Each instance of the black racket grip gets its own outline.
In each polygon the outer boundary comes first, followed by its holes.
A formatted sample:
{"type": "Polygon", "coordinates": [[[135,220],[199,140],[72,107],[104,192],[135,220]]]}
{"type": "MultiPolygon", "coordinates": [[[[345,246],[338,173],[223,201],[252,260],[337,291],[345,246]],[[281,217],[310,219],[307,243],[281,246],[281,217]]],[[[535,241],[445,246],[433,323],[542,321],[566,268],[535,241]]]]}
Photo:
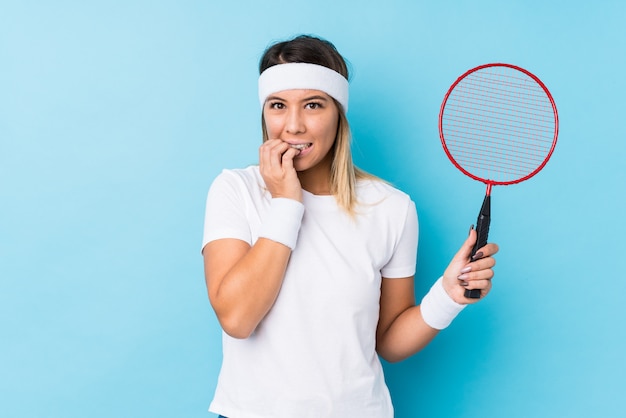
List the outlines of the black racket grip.
{"type": "MultiPolygon", "coordinates": [[[[483,202],[480,212],[477,219],[476,226],[477,240],[473,248],[470,256],[472,259],[478,250],[487,244],[490,224],[490,195],[486,195],[483,202]]],[[[464,295],[466,298],[477,299],[481,297],[480,289],[466,289],[464,295]]]]}

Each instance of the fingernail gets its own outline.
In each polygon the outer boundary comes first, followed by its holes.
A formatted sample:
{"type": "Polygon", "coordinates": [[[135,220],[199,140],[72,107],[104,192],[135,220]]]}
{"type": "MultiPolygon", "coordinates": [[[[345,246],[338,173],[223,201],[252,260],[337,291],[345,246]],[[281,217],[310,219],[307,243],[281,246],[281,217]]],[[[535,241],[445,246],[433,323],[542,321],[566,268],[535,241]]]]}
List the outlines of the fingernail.
{"type": "Polygon", "coordinates": [[[461,281],[459,284],[464,287],[468,286],[469,283],[467,282],[461,281]]]}
{"type": "Polygon", "coordinates": [[[475,254],[472,258],[472,260],[476,260],[482,258],[484,254],[482,253],[484,252],[479,252],[475,254]]]}
{"type": "Polygon", "coordinates": [[[466,274],[462,274],[458,276],[457,279],[462,281],[466,280],[469,276],[466,274]]]}
{"type": "Polygon", "coordinates": [[[469,231],[468,232],[468,236],[474,228],[474,224],[473,223],[470,227],[469,231]]]}
{"type": "Polygon", "coordinates": [[[471,266],[467,266],[461,270],[460,269],[460,273],[469,273],[472,269],[472,267],[471,266]]]}

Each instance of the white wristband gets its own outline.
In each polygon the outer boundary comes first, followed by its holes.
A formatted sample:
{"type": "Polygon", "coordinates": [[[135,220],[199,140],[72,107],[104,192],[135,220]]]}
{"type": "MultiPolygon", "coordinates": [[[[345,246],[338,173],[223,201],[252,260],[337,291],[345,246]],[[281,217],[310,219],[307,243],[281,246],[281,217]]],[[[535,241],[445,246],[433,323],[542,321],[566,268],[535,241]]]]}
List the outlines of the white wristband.
{"type": "Polygon", "coordinates": [[[426,324],[433,328],[440,330],[445,329],[452,321],[467,305],[457,303],[451,298],[443,287],[442,278],[439,278],[424,297],[420,305],[421,314],[426,324]]]}
{"type": "Polygon", "coordinates": [[[266,213],[258,236],[283,244],[293,250],[295,247],[304,211],[304,205],[300,202],[292,199],[284,198],[272,198],[268,212],[266,213]]]}

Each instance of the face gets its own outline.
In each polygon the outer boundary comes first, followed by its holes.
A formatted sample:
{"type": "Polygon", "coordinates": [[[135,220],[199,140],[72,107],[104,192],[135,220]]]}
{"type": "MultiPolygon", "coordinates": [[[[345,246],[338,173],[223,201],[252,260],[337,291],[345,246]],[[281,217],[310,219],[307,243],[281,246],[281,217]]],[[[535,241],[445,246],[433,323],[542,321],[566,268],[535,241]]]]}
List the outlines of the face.
{"type": "Polygon", "coordinates": [[[335,141],[339,120],[339,111],[333,99],[324,92],[317,90],[295,89],[280,92],[270,95],[265,102],[263,114],[266,128],[269,139],[280,139],[303,150],[294,158],[294,166],[297,171],[303,171],[322,166],[329,169],[332,162],[332,156],[329,152],[335,141]]]}

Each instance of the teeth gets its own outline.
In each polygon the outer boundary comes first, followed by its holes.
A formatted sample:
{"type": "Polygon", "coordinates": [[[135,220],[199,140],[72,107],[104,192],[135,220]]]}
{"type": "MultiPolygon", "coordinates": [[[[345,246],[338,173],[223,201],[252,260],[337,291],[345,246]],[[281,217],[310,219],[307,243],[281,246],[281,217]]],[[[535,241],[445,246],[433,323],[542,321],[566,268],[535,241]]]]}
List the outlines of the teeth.
{"type": "Polygon", "coordinates": [[[303,150],[309,147],[312,144],[291,144],[290,146],[293,148],[300,150],[303,150]]]}

